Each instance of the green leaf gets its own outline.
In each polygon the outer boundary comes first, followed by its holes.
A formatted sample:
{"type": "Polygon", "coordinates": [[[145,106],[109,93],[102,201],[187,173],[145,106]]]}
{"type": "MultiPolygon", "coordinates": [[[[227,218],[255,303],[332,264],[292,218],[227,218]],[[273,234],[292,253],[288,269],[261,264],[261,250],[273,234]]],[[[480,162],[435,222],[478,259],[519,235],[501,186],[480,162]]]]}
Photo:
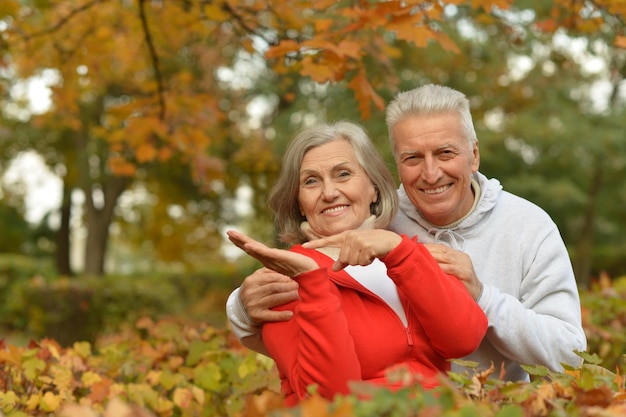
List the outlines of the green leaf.
{"type": "Polygon", "coordinates": [[[216,391],[219,389],[221,377],[221,373],[219,365],[212,363],[208,363],[208,364],[200,366],[194,369],[193,375],[196,385],[204,389],[211,391],[216,391]]]}
{"type": "Polygon", "coordinates": [[[524,415],[523,410],[520,406],[516,405],[505,405],[496,413],[495,417],[521,417],[524,415]]]}
{"type": "Polygon", "coordinates": [[[31,358],[24,361],[22,365],[24,372],[24,374],[29,381],[34,381],[42,371],[46,368],[46,364],[43,360],[36,358],[31,358]]]}
{"type": "Polygon", "coordinates": [[[585,362],[596,365],[598,365],[602,363],[602,358],[601,358],[595,353],[591,354],[587,352],[583,352],[577,351],[576,354],[585,360],[585,362]]]}
{"type": "Polygon", "coordinates": [[[544,366],[538,365],[532,365],[534,366],[526,365],[522,365],[521,367],[529,373],[530,375],[535,376],[543,377],[549,374],[550,372],[548,368],[544,366]]]}

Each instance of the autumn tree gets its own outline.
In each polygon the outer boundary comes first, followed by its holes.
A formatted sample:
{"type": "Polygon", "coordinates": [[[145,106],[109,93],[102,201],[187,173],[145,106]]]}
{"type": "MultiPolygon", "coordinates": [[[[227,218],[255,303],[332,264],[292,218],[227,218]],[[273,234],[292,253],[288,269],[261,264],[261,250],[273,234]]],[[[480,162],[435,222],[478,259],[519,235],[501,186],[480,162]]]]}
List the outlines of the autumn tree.
{"type": "MultiPolygon", "coordinates": [[[[254,188],[255,205],[261,206],[261,197],[276,170],[276,155],[269,152],[272,129],[267,128],[303,94],[302,85],[340,85],[350,90],[362,120],[381,115],[386,100],[400,88],[406,68],[397,66],[406,44],[418,51],[433,45],[451,55],[463,52],[445,29],[465,24],[481,26],[499,22],[508,32],[499,40],[513,46],[526,40],[516,36],[515,13],[525,8],[525,1],[510,12],[511,0],[429,2],[419,1],[219,1],[77,0],[47,3],[5,0],[0,7],[3,55],[1,65],[20,80],[53,70],[58,80],[53,87],[52,108],[30,123],[55,134],[52,146],[58,149],[67,193],[80,188],[85,198],[85,221],[88,232],[85,266],[88,274],[102,274],[110,229],[121,194],[173,161],[189,168],[189,177],[198,188],[216,194],[215,217],[221,217],[220,195],[230,196],[244,183],[254,188]],[[248,107],[262,97],[270,108],[260,126],[253,125],[248,107]],[[238,78],[237,65],[251,64],[252,72],[238,78]]],[[[612,18],[623,18],[624,10],[619,1],[555,2],[542,29],[570,28],[581,22],[593,21],[596,26],[612,18]]],[[[616,43],[623,42],[623,33],[615,36],[616,43]]],[[[289,120],[290,127],[306,122],[289,120]]]]}

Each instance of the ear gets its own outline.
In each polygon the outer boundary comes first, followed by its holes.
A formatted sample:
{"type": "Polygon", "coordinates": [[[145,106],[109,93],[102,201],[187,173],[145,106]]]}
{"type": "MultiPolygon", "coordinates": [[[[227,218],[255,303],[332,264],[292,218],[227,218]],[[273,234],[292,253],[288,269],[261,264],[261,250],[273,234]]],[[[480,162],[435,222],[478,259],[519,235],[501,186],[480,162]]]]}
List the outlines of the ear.
{"type": "Polygon", "coordinates": [[[478,141],[476,141],[473,146],[472,153],[473,156],[471,166],[472,170],[472,174],[478,172],[480,163],[480,155],[479,150],[478,141]]]}
{"type": "Polygon", "coordinates": [[[377,186],[373,185],[375,193],[373,199],[371,203],[373,204],[377,202],[379,199],[379,190],[377,186]]]}

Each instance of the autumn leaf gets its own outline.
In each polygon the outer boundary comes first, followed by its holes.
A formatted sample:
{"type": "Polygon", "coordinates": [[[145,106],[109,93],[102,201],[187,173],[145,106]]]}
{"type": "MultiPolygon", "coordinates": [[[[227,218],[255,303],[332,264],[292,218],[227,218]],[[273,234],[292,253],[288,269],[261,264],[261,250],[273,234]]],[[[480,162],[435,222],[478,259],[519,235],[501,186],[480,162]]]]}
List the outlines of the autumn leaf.
{"type": "Polygon", "coordinates": [[[137,169],[135,165],[129,162],[125,159],[121,157],[111,157],[108,161],[109,167],[114,174],[120,176],[129,176],[129,177],[134,175],[137,169]]]}
{"type": "Polygon", "coordinates": [[[88,397],[94,404],[98,404],[103,402],[109,397],[110,389],[112,382],[109,378],[103,376],[100,381],[96,382],[90,387],[90,391],[88,397]]]}
{"type": "Polygon", "coordinates": [[[290,40],[283,40],[279,42],[279,44],[271,47],[267,50],[265,54],[266,58],[270,59],[284,56],[290,53],[295,52],[300,50],[300,46],[297,42],[290,40]]]}
{"type": "Polygon", "coordinates": [[[144,163],[152,161],[157,158],[158,152],[152,144],[148,143],[143,143],[136,148],[135,153],[136,158],[139,163],[144,163]]]}
{"type": "Polygon", "coordinates": [[[348,86],[353,90],[361,113],[365,119],[369,118],[371,114],[370,103],[373,102],[376,107],[381,110],[384,109],[384,101],[375,91],[367,79],[364,70],[360,70],[357,74],[351,81],[348,86]]]}
{"type": "Polygon", "coordinates": [[[59,417],[99,417],[97,413],[91,408],[86,406],[82,406],[77,404],[67,404],[62,407],[59,413],[59,417]]]}
{"type": "Polygon", "coordinates": [[[44,411],[49,412],[53,412],[58,409],[61,402],[61,396],[57,395],[50,391],[47,391],[40,400],[39,407],[44,411]]]}
{"type": "Polygon", "coordinates": [[[194,397],[190,389],[184,388],[178,388],[174,390],[173,397],[173,401],[175,405],[183,409],[188,408],[194,398],[194,397]]]}
{"type": "Polygon", "coordinates": [[[310,77],[313,80],[319,83],[323,83],[336,80],[335,70],[326,63],[320,64],[315,62],[312,57],[308,56],[302,60],[302,75],[310,77]]]}

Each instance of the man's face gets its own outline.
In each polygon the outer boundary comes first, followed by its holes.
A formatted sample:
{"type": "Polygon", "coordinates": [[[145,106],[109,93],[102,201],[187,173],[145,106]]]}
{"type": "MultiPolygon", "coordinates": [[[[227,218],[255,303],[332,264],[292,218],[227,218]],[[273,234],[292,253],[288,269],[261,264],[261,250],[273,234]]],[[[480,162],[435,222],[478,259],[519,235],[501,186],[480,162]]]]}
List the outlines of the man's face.
{"type": "Polygon", "coordinates": [[[425,218],[434,225],[443,226],[462,218],[472,208],[474,197],[470,185],[472,173],[477,172],[479,165],[479,153],[477,144],[470,148],[469,139],[462,134],[460,118],[456,112],[422,116],[410,116],[396,124],[393,131],[395,138],[395,155],[401,181],[411,201],[425,218]]]}

